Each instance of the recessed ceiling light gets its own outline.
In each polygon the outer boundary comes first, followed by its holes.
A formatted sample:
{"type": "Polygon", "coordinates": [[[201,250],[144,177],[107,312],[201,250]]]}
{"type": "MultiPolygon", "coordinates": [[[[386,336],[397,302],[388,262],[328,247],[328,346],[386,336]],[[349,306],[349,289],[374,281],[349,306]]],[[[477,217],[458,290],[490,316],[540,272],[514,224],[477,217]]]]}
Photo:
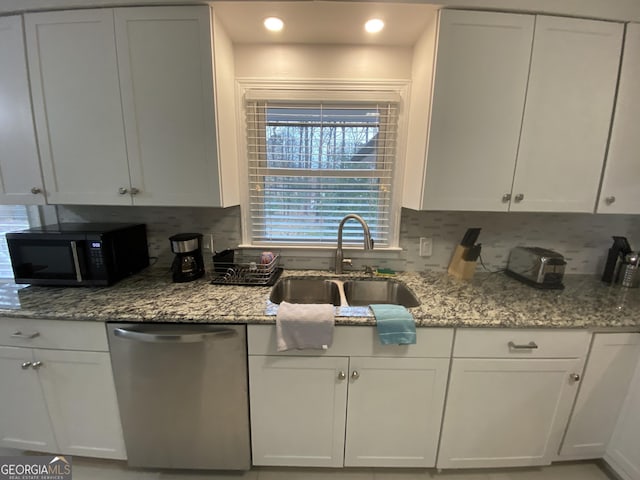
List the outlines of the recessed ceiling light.
{"type": "Polygon", "coordinates": [[[376,33],[381,31],[384,27],[384,22],[380,19],[376,18],[368,20],[365,24],[365,30],[370,33],[376,33]]]}
{"type": "Polygon", "coordinates": [[[264,24],[265,28],[271,31],[277,32],[282,30],[284,25],[283,21],[279,18],[275,17],[269,17],[264,20],[264,24]]]}

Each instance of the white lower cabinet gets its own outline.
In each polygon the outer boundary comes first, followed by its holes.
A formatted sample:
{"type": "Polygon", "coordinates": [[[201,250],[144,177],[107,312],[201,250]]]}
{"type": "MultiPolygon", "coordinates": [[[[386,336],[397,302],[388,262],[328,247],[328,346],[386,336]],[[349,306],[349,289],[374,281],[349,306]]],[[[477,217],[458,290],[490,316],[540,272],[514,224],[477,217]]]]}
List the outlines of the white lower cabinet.
{"type": "Polygon", "coordinates": [[[367,327],[337,327],[333,346],[326,351],[296,351],[276,354],[274,326],[249,325],[249,370],[253,465],[336,467],[348,466],[389,467],[434,467],[448,372],[452,329],[424,329],[415,346],[381,346],[375,337],[375,329],[367,327]]]}
{"type": "Polygon", "coordinates": [[[98,323],[84,324],[80,322],[59,322],[52,320],[16,320],[3,319],[3,327],[0,332],[0,348],[0,377],[3,387],[0,391],[0,446],[27,450],[116,459],[125,459],[126,455],[104,326],[98,323]],[[102,351],[82,351],[81,348],[95,348],[97,344],[102,351]],[[39,348],[47,344],[54,348],[39,348]],[[27,347],[30,342],[34,348],[27,347]]]}
{"type": "Polygon", "coordinates": [[[339,378],[341,371],[345,376],[348,369],[348,358],[336,357],[305,357],[249,356],[251,402],[252,452],[254,465],[275,465],[341,467],[343,463],[344,433],[347,394],[347,381],[339,378]]]}
{"type": "Polygon", "coordinates": [[[350,359],[350,369],[344,466],[353,467],[427,467],[435,465],[436,454],[449,365],[449,358],[379,358],[358,357],[350,359]]]}
{"type": "Polygon", "coordinates": [[[640,353],[640,333],[599,333],[595,334],[576,401],[560,452],[559,458],[569,460],[579,459],[602,458],[605,454],[628,391],[640,353]]]}
{"type": "Polygon", "coordinates": [[[630,385],[630,389],[623,406],[614,432],[604,457],[607,462],[623,480],[640,480],[640,364],[639,362],[630,385]]]}
{"type": "Polygon", "coordinates": [[[590,337],[586,331],[481,330],[457,330],[437,465],[438,468],[512,467],[550,464],[555,458],[575,399],[590,337]]]}
{"type": "Polygon", "coordinates": [[[17,449],[53,452],[57,450],[57,444],[51,427],[46,403],[37,374],[30,366],[33,361],[33,353],[32,349],[0,346],[0,378],[3,386],[0,390],[0,403],[3,407],[0,411],[0,446],[17,449]]]}

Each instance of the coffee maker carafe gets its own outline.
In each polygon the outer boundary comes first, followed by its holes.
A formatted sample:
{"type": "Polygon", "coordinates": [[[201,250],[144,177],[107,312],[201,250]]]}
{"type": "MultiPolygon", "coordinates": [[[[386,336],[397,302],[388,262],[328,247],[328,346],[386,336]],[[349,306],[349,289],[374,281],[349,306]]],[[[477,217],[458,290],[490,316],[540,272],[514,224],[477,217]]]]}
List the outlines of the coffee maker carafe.
{"type": "Polygon", "coordinates": [[[203,235],[199,233],[181,233],[169,237],[172,252],[176,255],[171,266],[173,281],[178,283],[191,281],[202,277],[205,271],[202,253],[202,241],[203,235]]]}

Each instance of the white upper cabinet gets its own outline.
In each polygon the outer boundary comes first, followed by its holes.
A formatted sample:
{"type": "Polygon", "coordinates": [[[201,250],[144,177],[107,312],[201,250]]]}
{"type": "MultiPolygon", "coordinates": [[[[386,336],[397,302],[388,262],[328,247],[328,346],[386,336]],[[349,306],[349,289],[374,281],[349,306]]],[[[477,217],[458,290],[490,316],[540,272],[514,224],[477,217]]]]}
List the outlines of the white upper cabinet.
{"type": "Polygon", "coordinates": [[[131,204],[130,197],[118,193],[119,188],[128,188],[130,183],[123,126],[115,43],[113,39],[113,15],[111,10],[81,10],[25,14],[25,29],[35,117],[48,203],[91,204],[131,204]]]}
{"type": "MultiPolygon", "coordinates": [[[[227,194],[223,200],[217,140],[212,26],[211,10],[206,6],[103,9],[25,14],[28,56],[33,82],[34,107],[45,181],[49,203],[196,206],[227,206],[237,203],[237,179],[233,168],[227,170],[227,194]]],[[[216,33],[223,45],[217,48],[223,60],[232,47],[221,27],[216,33]]],[[[226,140],[233,147],[226,147],[227,162],[235,164],[235,129],[226,140]]],[[[222,113],[235,126],[235,111],[222,113]]]]}
{"type": "MultiPolygon", "coordinates": [[[[502,201],[502,195],[510,193],[524,104],[534,24],[534,16],[486,12],[442,10],[440,15],[431,110],[431,122],[427,125],[422,117],[416,127],[429,128],[420,135],[428,135],[426,172],[411,172],[412,162],[419,168],[424,158],[418,153],[409,160],[407,181],[416,184],[404,190],[424,192],[418,208],[438,210],[473,210],[506,211],[509,204],[502,201]]],[[[419,101],[418,96],[426,97],[428,93],[416,92],[425,85],[414,85],[413,101],[419,101]]],[[[409,143],[420,141],[410,137],[409,143]]],[[[427,60],[415,58],[414,63],[427,60]]]]}
{"type": "Polygon", "coordinates": [[[127,146],[132,186],[140,191],[133,197],[136,205],[176,205],[213,206],[220,197],[214,107],[214,94],[211,41],[210,10],[205,6],[184,8],[124,8],[115,10],[115,27],[127,146]]]}
{"type": "Polygon", "coordinates": [[[527,96],[513,189],[512,211],[539,211],[594,212],[606,149],[616,89],[623,33],[623,24],[557,17],[537,16],[527,96]]]}
{"type": "Polygon", "coordinates": [[[615,93],[623,29],[622,24],[586,20],[488,12],[444,10],[440,12],[438,28],[426,31],[414,50],[412,103],[409,114],[408,150],[403,205],[409,208],[431,210],[530,211],[593,212],[604,158],[615,93]],[[429,57],[435,54],[435,62],[429,66],[429,57]]]}
{"type": "Polygon", "coordinates": [[[18,16],[0,17],[0,92],[0,204],[43,204],[45,200],[31,106],[23,33],[22,18],[18,16]]]}
{"type": "Polygon", "coordinates": [[[628,24],[626,30],[625,43],[612,131],[601,191],[597,208],[598,213],[634,214],[640,213],[640,190],[637,180],[640,176],[640,135],[638,135],[638,125],[640,121],[640,90],[637,86],[640,82],[640,24],[628,24]]]}

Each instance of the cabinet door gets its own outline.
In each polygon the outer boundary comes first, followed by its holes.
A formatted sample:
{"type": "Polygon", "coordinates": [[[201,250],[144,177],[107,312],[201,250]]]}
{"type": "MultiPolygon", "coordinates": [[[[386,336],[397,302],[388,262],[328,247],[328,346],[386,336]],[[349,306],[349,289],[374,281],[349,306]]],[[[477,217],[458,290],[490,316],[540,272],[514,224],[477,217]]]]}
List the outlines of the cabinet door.
{"type": "Polygon", "coordinates": [[[624,50],[615,111],[610,143],[598,206],[598,213],[640,214],[640,190],[637,180],[640,176],[640,162],[638,158],[640,150],[640,135],[638,135],[638,122],[640,122],[640,90],[637,86],[640,82],[640,24],[629,23],[626,27],[624,50]]]}
{"type": "Polygon", "coordinates": [[[38,152],[32,113],[23,34],[22,18],[18,16],[0,17],[0,91],[0,175],[0,203],[9,204],[45,204],[38,152]]]}
{"type": "Polygon", "coordinates": [[[429,128],[424,199],[424,208],[432,210],[467,210],[506,211],[509,205],[503,201],[503,196],[511,191],[521,123],[524,106],[535,16],[498,13],[442,10],[440,14],[440,22],[432,102],[431,120],[429,128]]]}
{"type": "Polygon", "coordinates": [[[42,366],[38,369],[43,390],[46,400],[60,453],[93,457],[121,459],[126,458],[124,443],[112,374],[109,354],[104,352],[94,352],[51,350],[34,350],[34,360],[42,362],[42,366]]]}
{"type": "Polygon", "coordinates": [[[115,10],[115,21],[118,58],[132,187],[140,191],[133,196],[135,205],[212,206],[221,206],[214,110],[214,87],[213,82],[210,9],[206,6],[186,7],[124,8],[115,10]]]}
{"type": "Polygon", "coordinates": [[[607,453],[605,459],[621,477],[625,480],[636,480],[640,479],[640,363],[636,370],[630,386],[630,390],[620,414],[612,439],[607,449],[607,453]]]}
{"type": "Polygon", "coordinates": [[[33,361],[32,350],[27,348],[5,347],[0,347],[0,378],[2,382],[0,393],[0,446],[17,449],[50,452],[57,452],[57,445],[52,430],[49,415],[38,378],[38,373],[30,366],[33,361]]]}
{"type": "Polygon", "coordinates": [[[539,211],[594,212],[607,143],[616,88],[622,41],[623,24],[569,18],[537,16],[528,88],[510,210],[515,211],[539,211]]]}
{"type": "Polygon", "coordinates": [[[602,458],[606,452],[607,445],[613,433],[619,413],[624,402],[640,353],[640,333],[623,333],[621,334],[596,334],[590,353],[577,398],[560,453],[561,458],[579,459],[584,458],[602,458]]]}
{"type": "Polygon", "coordinates": [[[305,357],[249,356],[249,369],[253,465],[343,467],[344,434],[346,411],[348,359],[341,357],[305,357]]]}
{"type": "Polygon", "coordinates": [[[364,357],[350,359],[351,370],[348,400],[345,458],[344,466],[397,467],[412,467],[417,468],[434,467],[440,430],[449,364],[449,359],[395,358],[371,358],[364,357]]]}
{"type": "Polygon", "coordinates": [[[582,361],[573,359],[453,359],[437,468],[512,467],[550,464],[558,449],[570,412],[577,389],[577,383],[571,380],[570,373],[580,373],[582,361]]]}
{"type": "Polygon", "coordinates": [[[35,117],[44,179],[49,203],[84,204],[131,204],[131,196],[119,194],[119,188],[129,188],[129,175],[125,142],[113,26],[113,12],[107,9],[35,13],[25,15],[25,29],[35,117]]]}

